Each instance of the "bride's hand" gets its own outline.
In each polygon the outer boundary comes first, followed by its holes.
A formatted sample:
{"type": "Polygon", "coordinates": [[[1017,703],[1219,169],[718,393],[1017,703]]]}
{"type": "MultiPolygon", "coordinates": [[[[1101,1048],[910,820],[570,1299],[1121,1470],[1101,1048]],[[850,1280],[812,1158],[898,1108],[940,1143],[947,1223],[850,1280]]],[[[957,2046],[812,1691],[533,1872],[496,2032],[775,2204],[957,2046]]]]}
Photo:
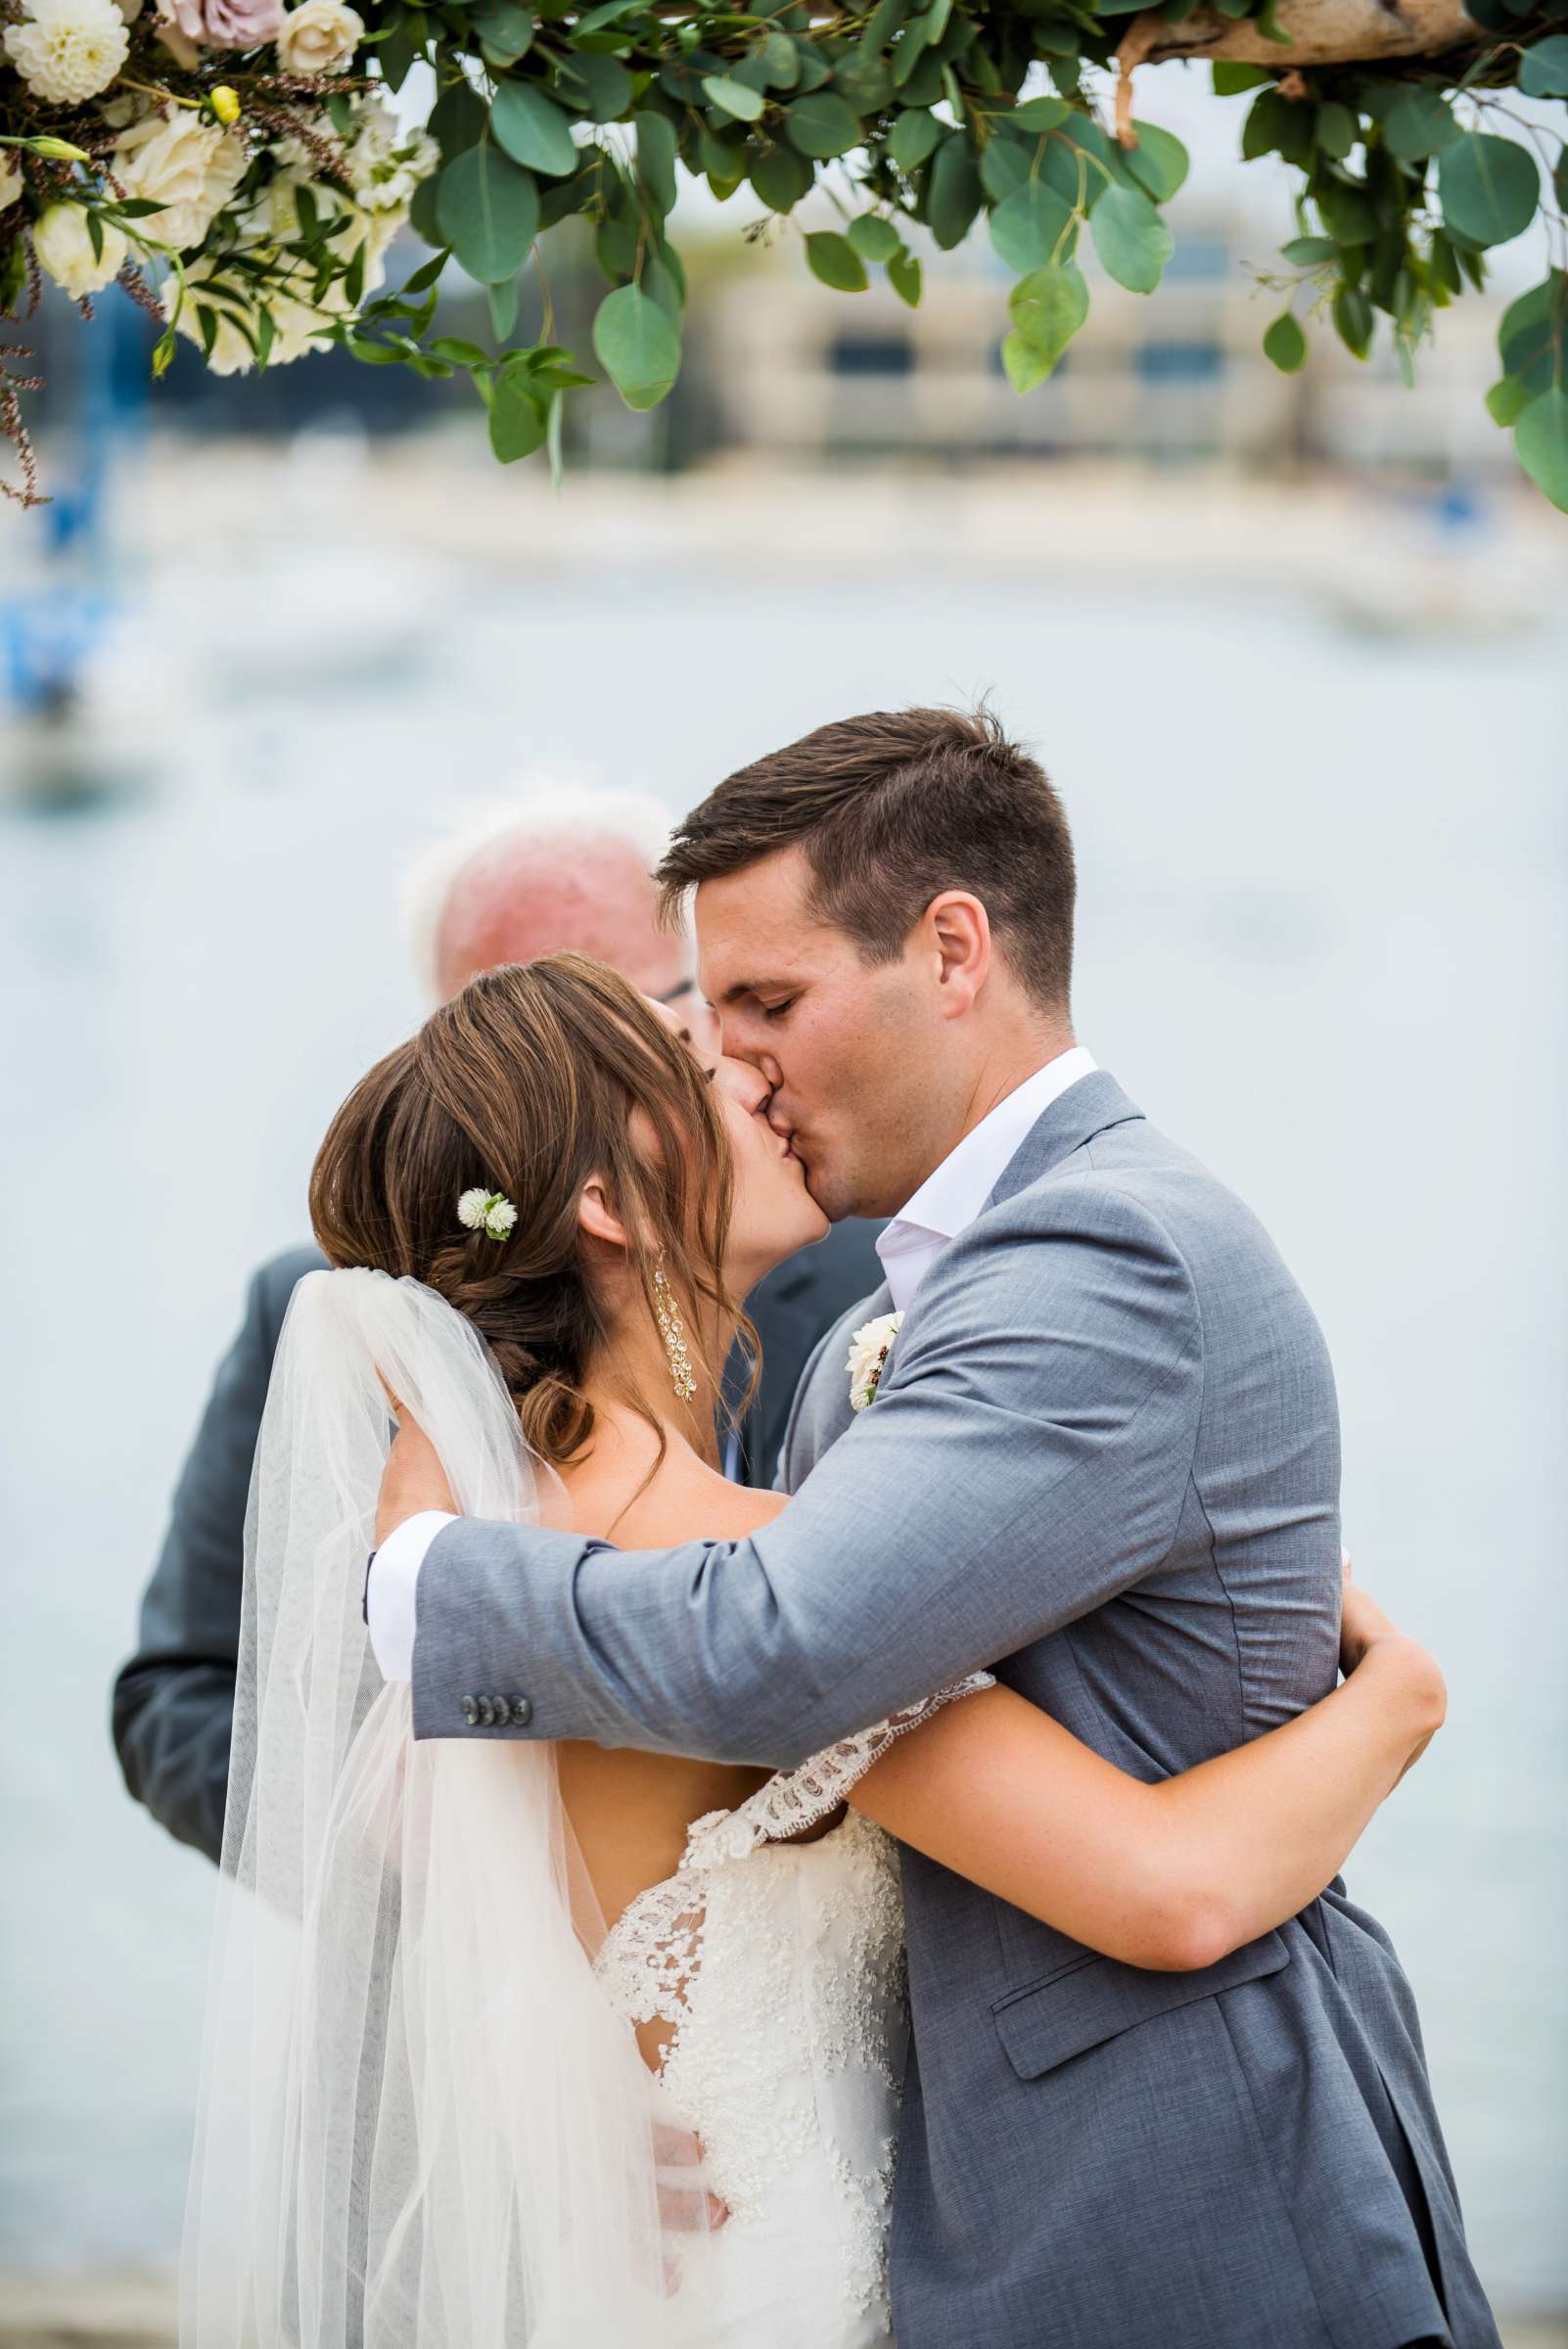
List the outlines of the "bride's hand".
{"type": "Polygon", "coordinates": [[[374,1542],[378,1550],[397,1528],[411,1517],[431,1509],[456,1515],[456,1505],[436,1450],[418,1421],[399,1409],[397,1435],[389,1453],[379,1492],[374,1542]]]}
{"type": "Polygon", "coordinates": [[[1405,1766],[1407,1772],[1420,1758],[1446,1716],[1447,1692],[1443,1674],[1432,1655],[1399,1628],[1367,1592],[1354,1582],[1352,1562],[1347,1552],[1344,1561],[1344,1585],[1340,1651],[1341,1671],[1347,1679],[1376,1652],[1379,1667],[1398,1682],[1399,1701],[1410,1703],[1422,1722],[1422,1729],[1405,1766]]]}

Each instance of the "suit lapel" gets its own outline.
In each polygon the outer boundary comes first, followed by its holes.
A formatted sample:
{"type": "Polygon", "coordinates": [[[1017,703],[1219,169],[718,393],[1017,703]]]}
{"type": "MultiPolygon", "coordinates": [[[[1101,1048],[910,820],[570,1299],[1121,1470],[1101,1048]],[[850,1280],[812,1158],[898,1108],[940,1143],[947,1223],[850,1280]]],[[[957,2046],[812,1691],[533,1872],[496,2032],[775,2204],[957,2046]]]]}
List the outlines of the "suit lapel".
{"type": "Polygon", "coordinates": [[[1012,1198],[1103,1130],[1125,1123],[1142,1120],[1143,1115],[1107,1072],[1098,1069],[1070,1087],[1046,1108],[1020,1145],[991,1192],[982,1213],[1012,1198]]]}

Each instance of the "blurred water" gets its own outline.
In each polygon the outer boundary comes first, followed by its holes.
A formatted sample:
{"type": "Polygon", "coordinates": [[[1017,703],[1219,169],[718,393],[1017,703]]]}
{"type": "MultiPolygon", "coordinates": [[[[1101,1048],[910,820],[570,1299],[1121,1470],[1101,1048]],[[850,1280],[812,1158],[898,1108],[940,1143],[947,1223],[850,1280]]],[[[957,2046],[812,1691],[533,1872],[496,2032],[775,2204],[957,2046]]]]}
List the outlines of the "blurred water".
{"type": "Polygon", "coordinates": [[[539,762],[652,784],[676,806],[759,750],[848,709],[993,689],[1002,712],[1042,749],[1075,815],[1084,877],[1079,1029],[1151,1114],[1210,1159],[1262,1212],[1323,1316],[1343,1383],[1349,1528],[1365,1580],[1441,1653],[1452,1681],[1452,1726],[1365,1840],[1351,1887],[1388,1922],[1410,1968],[1481,2267],[1501,2305],[1568,2305],[1564,1812],[1568,1781],[1563,1578],[1564,790],[1568,637],[1558,625],[1518,643],[1359,643],[1308,605],[1204,590],[1183,598],[934,569],[779,578],[757,557],[687,577],[623,566],[536,587],[431,559],[398,571],[319,550],[256,581],[203,556],[142,582],[138,641],[172,680],[126,709],[152,771],[139,793],[74,816],[0,815],[3,1084],[7,1594],[0,1689],[5,1901],[0,2142],[0,2257],[61,2263],[168,2258],[178,2237],[212,1877],[125,1801],[106,1735],[107,1694],[159,1537],[172,1476],[254,1262],[303,1233],[303,1174],[328,1115],[352,1080],[417,1014],[391,909],[399,867],[453,809],[539,762]]]}

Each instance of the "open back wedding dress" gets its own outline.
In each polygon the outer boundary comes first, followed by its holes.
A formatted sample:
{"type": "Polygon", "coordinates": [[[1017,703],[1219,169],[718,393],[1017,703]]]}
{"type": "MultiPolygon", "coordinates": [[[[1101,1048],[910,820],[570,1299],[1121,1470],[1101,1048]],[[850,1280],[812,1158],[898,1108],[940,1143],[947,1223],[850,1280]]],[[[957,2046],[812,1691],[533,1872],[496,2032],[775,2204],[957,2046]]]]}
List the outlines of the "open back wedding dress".
{"type": "Polygon", "coordinates": [[[252,1493],[233,1754],[181,2288],[181,2349],[873,2349],[890,2341],[885,2254],[905,2024],[899,1872],[892,1843],[855,1813],[827,1824],[886,1742],[984,1679],[962,1682],[693,1824],[677,1875],[643,1892],[606,1931],[563,1813],[552,1749],[542,1742],[413,1739],[408,1687],[380,1681],[361,1615],[364,1565],[391,1423],[378,1370],[431,1434],[461,1510],[496,1519],[536,1515],[533,1469],[496,1366],[472,1326],[419,1283],[361,1270],[308,1274],[295,1294],[273,1374],[252,1493]],[[661,2229],[658,2164],[670,2126],[702,2137],[709,2182],[731,2215],[714,2232],[661,2229]],[[669,2028],[659,2079],[642,2064],[632,2026],[657,2018],[669,2028]]]}

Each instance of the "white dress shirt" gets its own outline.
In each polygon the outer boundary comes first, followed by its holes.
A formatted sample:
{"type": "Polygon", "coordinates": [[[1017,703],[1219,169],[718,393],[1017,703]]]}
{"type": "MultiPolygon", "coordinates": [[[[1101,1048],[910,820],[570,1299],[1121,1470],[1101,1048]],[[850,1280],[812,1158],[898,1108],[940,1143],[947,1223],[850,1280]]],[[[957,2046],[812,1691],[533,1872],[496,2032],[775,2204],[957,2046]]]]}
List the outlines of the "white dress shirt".
{"type": "MultiPolygon", "coordinates": [[[[905,1311],[924,1275],[941,1251],[978,1217],[989,1195],[1030,1129],[1052,1102],[1097,1067],[1086,1048],[1076,1045],[1044,1065],[993,1107],[956,1145],[875,1242],[897,1312],[905,1311]]],[[[366,1617],[373,1652],[385,1680],[411,1681],[416,1619],[416,1582],[425,1557],[437,1535],[455,1519],[445,1512],[426,1511],[413,1516],[389,1537],[375,1555],[366,1589],[366,1617]]]]}
{"type": "Polygon", "coordinates": [[[992,1108],[958,1143],[875,1241],[897,1312],[904,1313],[936,1257],[978,1217],[988,1197],[1029,1131],[1051,1103],[1097,1067],[1087,1048],[1075,1045],[1040,1068],[992,1108]]]}

